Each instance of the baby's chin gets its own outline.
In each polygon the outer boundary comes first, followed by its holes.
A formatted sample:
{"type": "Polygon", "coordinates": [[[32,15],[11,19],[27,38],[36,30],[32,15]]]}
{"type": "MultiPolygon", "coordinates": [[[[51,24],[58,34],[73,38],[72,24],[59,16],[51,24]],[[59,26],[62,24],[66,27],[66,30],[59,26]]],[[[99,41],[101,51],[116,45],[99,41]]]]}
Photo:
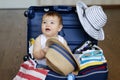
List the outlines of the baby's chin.
{"type": "Polygon", "coordinates": [[[57,37],[51,34],[46,34],[44,35],[48,38],[57,37]]]}
{"type": "Polygon", "coordinates": [[[48,33],[44,35],[47,37],[48,38],[52,37],[51,33],[48,33]]]}

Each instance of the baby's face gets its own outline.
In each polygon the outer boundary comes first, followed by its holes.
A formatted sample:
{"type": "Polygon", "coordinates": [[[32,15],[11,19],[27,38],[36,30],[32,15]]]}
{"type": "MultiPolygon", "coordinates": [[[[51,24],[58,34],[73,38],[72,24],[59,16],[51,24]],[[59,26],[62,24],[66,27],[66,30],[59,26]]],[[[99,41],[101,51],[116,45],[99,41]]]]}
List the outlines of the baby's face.
{"type": "Polygon", "coordinates": [[[56,16],[44,16],[42,22],[42,31],[45,36],[46,34],[46,37],[56,37],[57,36],[59,31],[61,30],[62,26],[59,22],[59,18],[56,16]]]}

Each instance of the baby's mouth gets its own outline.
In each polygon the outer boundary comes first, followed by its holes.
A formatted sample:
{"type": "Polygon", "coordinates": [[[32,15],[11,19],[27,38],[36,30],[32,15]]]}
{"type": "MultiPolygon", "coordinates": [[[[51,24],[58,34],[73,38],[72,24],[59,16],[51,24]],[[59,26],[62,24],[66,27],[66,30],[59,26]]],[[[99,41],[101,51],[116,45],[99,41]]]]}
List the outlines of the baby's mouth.
{"type": "Polygon", "coordinates": [[[45,31],[51,31],[51,29],[47,28],[46,27],[45,31]]]}

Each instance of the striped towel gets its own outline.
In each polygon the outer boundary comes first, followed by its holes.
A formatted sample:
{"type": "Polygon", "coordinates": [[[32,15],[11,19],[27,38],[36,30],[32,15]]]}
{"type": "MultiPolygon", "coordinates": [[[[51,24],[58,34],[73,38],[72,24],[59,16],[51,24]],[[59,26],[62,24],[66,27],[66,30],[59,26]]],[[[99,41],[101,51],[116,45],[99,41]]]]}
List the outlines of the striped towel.
{"type": "Polygon", "coordinates": [[[107,61],[104,55],[102,50],[85,50],[87,51],[83,51],[82,54],[74,54],[75,58],[79,61],[80,65],[80,70],[82,70],[91,66],[101,65],[105,63],[107,63],[107,61]]]}
{"type": "Polygon", "coordinates": [[[30,61],[25,61],[25,62],[21,64],[19,71],[16,76],[15,76],[13,80],[45,80],[47,73],[48,75],[48,70],[44,69],[41,69],[35,68],[35,64],[36,65],[34,61],[32,60],[28,60],[30,61]]]}
{"type": "Polygon", "coordinates": [[[102,50],[86,50],[88,51],[83,51],[83,55],[82,53],[80,61],[81,67],[80,65],[81,70],[86,68],[90,66],[100,65],[108,62],[107,61],[105,58],[102,50]]]}

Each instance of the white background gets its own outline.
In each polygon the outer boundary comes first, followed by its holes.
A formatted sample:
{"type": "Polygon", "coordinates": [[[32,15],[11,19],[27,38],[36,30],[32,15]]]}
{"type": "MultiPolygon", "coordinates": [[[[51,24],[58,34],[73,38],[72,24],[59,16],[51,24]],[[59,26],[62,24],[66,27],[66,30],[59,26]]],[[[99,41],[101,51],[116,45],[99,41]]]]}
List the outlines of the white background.
{"type": "Polygon", "coordinates": [[[0,0],[0,8],[27,8],[32,5],[38,5],[38,1],[37,3],[38,0],[0,0]]]}

